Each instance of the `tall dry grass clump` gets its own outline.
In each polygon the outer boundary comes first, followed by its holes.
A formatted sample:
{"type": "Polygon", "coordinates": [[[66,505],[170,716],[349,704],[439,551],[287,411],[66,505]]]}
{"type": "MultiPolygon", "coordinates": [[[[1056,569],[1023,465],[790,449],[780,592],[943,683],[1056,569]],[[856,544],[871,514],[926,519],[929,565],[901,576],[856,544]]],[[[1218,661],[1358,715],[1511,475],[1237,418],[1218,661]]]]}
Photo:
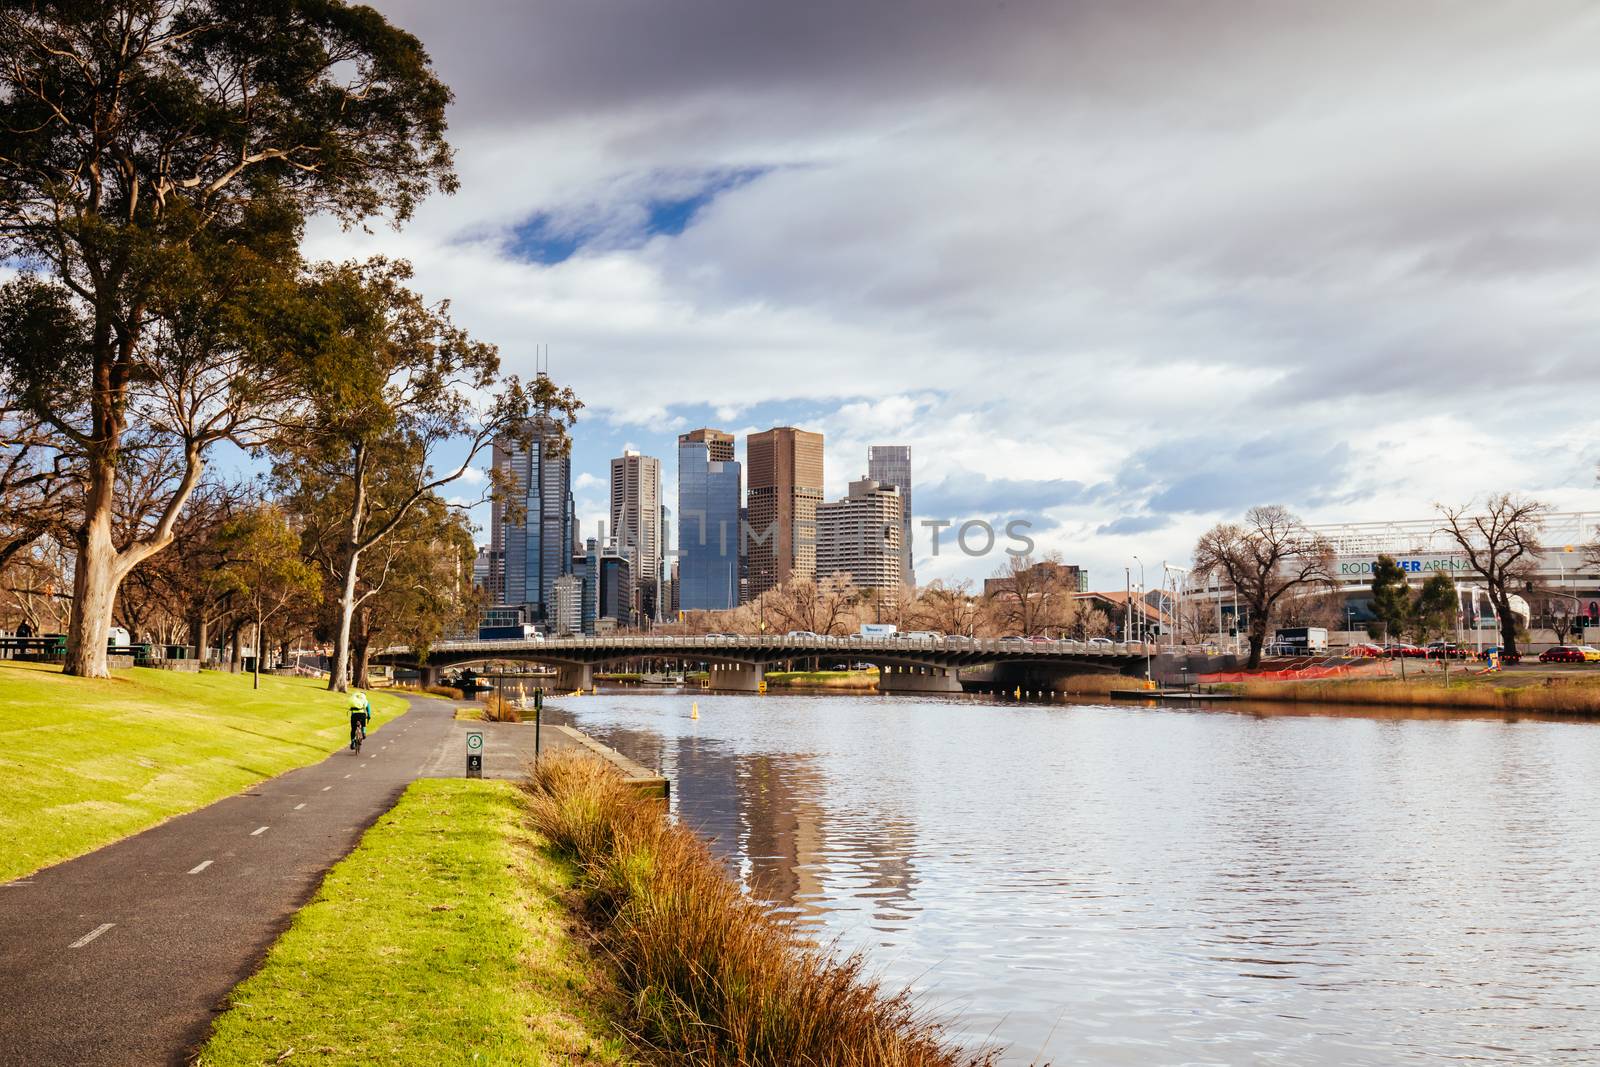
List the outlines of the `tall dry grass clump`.
{"type": "Polygon", "coordinates": [[[611,766],[590,757],[562,754],[544,757],[526,785],[531,822],[558,850],[576,860],[591,922],[617,965],[641,1041],[688,1063],[707,1065],[859,1065],[863,1067],[925,1067],[992,1063],[994,1052],[966,1053],[944,1044],[938,1026],[916,1007],[907,992],[887,994],[867,974],[859,954],[840,961],[803,942],[794,929],[746,896],[693,833],[666,820],[658,806],[638,797],[611,766]]]}
{"type": "Polygon", "coordinates": [[[484,721],[521,723],[522,719],[521,712],[513,702],[496,693],[491,692],[484,697],[484,709],[482,715],[484,721]]]}

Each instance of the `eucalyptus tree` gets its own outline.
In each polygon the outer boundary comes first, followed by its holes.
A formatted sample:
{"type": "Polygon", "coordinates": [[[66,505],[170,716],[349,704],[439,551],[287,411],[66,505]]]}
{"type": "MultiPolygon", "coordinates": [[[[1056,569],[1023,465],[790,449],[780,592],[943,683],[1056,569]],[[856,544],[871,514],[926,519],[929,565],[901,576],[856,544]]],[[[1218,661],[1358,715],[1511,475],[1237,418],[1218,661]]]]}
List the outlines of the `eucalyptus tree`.
{"type": "MultiPolygon", "coordinates": [[[[303,316],[297,343],[305,361],[300,373],[309,399],[305,423],[276,441],[275,477],[281,495],[322,545],[322,557],[337,605],[329,689],[347,688],[352,618],[358,606],[364,557],[396,532],[420,503],[463,476],[498,437],[529,440],[529,418],[535,410],[555,426],[569,426],[580,405],[574,394],[542,374],[525,386],[516,376],[502,378],[496,347],[473,339],[450,320],[448,303],[430,303],[407,287],[411,270],[406,263],[375,259],[367,262],[323,265],[313,270],[300,300],[303,316]]],[[[487,482],[499,486],[498,471],[487,482]]]]}
{"type": "Polygon", "coordinates": [[[0,365],[18,400],[47,423],[80,464],[73,610],[66,667],[70,674],[104,676],[107,631],[118,586],[131,568],[171,543],[175,522],[199,479],[206,449],[221,438],[244,438],[283,396],[277,338],[256,321],[293,268],[301,226],[310,214],[327,214],[349,225],[385,212],[402,221],[431,189],[456,187],[443,117],[450,93],[434,74],[422,45],[369,8],[330,0],[111,0],[99,3],[10,2],[0,3],[0,255],[23,269],[0,298],[0,365]],[[130,425],[143,425],[180,443],[186,466],[143,535],[119,543],[112,519],[121,448],[130,425]]]}

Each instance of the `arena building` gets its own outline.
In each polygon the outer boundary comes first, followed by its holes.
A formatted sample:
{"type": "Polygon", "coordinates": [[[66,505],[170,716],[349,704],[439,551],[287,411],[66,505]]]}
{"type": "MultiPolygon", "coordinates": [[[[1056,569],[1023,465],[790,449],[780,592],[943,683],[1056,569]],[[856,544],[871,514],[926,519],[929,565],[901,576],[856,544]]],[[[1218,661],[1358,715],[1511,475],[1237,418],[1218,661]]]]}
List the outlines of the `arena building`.
{"type": "MultiPolygon", "coordinates": [[[[1333,545],[1336,602],[1332,607],[1332,618],[1321,620],[1331,631],[1342,631],[1339,643],[1367,640],[1366,627],[1375,618],[1371,610],[1371,576],[1379,555],[1391,555],[1408,574],[1415,589],[1433,573],[1446,570],[1456,581],[1461,601],[1460,638],[1473,643],[1494,643],[1497,626],[1482,580],[1438,518],[1409,521],[1346,523],[1307,527],[1333,545]]],[[[1600,528],[1600,513],[1568,512],[1546,515],[1541,539],[1544,547],[1536,555],[1530,575],[1518,592],[1527,612],[1526,622],[1534,642],[1555,640],[1548,627],[1557,615],[1580,616],[1600,626],[1600,566],[1585,552],[1600,528]]],[[[1183,595],[1200,620],[1213,615],[1217,632],[1230,632],[1233,609],[1230,592],[1214,581],[1204,588],[1191,588],[1183,595]]]]}

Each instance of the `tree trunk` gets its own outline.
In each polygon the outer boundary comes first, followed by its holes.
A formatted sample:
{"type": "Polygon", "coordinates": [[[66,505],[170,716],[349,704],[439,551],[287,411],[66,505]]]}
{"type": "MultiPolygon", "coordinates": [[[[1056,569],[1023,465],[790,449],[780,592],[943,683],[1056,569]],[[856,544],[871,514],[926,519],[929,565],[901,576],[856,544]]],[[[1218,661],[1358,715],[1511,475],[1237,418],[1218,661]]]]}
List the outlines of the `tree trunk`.
{"type": "Polygon", "coordinates": [[[254,628],[254,649],[255,653],[253,665],[253,689],[259,689],[264,646],[261,615],[258,607],[255,619],[254,628]]]}
{"type": "Polygon", "coordinates": [[[359,552],[351,550],[347,552],[344,574],[344,581],[339,600],[339,620],[334,639],[334,650],[328,686],[329,691],[346,692],[348,687],[347,680],[350,663],[350,638],[356,598],[357,572],[359,552]]]}
{"type": "Polygon", "coordinates": [[[1503,596],[1493,601],[1497,615],[1497,620],[1501,636],[1502,658],[1516,653],[1516,616],[1510,611],[1509,596],[1503,596]]]}
{"type": "Polygon", "coordinates": [[[1264,633],[1250,632],[1249,637],[1250,651],[1246,669],[1251,670],[1258,668],[1261,663],[1265,637],[1264,633]]]}
{"type": "Polygon", "coordinates": [[[363,689],[371,688],[369,673],[369,661],[370,641],[364,634],[353,641],[354,684],[356,688],[363,689]]]}
{"type": "Polygon", "coordinates": [[[89,463],[90,483],[85,494],[83,522],[78,532],[78,549],[74,575],[74,596],[69,627],[64,673],[81,677],[108,678],[107,641],[119,581],[117,553],[112,537],[112,510],[115,472],[114,457],[94,456],[89,463]]]}
{"type": "Polygon", "coordinates": [[[233,626],[231,630],[230,651],[230,673],[239,674],[242,670],[242,636],[245,624],[241,621],[233,626]]]}

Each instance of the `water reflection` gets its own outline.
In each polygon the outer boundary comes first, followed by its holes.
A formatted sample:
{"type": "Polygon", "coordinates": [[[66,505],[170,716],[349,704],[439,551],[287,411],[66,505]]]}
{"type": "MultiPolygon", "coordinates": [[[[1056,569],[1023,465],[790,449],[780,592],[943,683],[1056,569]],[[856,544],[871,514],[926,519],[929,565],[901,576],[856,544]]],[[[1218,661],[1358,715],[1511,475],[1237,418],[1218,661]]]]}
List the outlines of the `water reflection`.
{"type": "Polygon", "coordinates": [[[998,1037],[1020,1064],[1040,1055],[1060,1063],[1424,1063],[1452,1057],[1532,1064],[1600,1059],[1600,822],[1600,730],[1589,724],[1487,715],[1226,707],[1223,712],[825,697],[699,697],[701,719],[688,718],[689,697],[617,694],[566,702],[575,724],[674,779],[674,811],[708,838],[753,892],[789,910],[818,937],[865,949],[892,981],[912,984],[958,1018],[957,1036],[972,1042],[998,1037]]]}

